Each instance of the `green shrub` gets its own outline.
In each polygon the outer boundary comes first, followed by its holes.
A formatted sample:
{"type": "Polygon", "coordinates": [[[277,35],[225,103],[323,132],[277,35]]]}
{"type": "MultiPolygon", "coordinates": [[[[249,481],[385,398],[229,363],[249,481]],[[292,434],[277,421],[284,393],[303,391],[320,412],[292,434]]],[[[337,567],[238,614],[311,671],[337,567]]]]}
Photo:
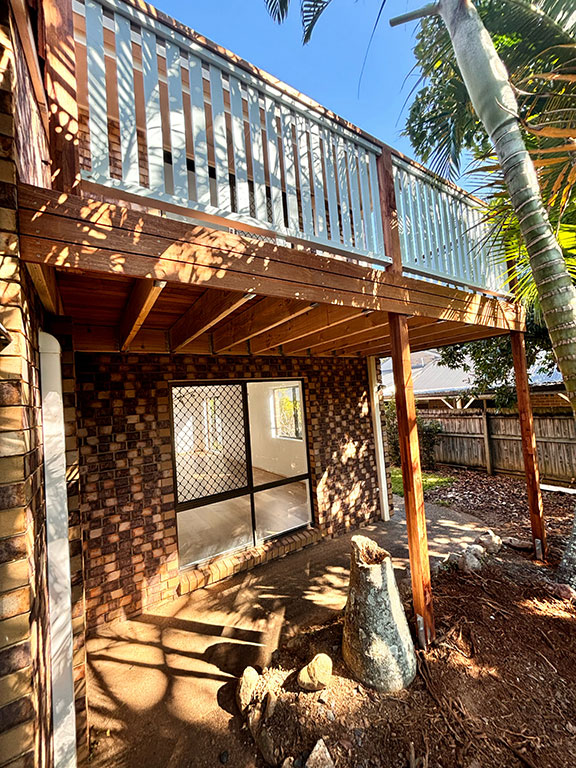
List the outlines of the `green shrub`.
{"type": "MultiPolygon", "coordinates": [[[[417,426],[419,439],[421,464],[423,469],[431,469],[435,467],[434,449],[437,442],[437,436],[442,430],[441,424],[434,420],[425,420],[417,413],[417,426]]],[[[395,403],[390,400],[382,409],[383,419],[388,447],[389,458],[392,464],[398,466],[400,463],[398,427],[395,403]]]]}

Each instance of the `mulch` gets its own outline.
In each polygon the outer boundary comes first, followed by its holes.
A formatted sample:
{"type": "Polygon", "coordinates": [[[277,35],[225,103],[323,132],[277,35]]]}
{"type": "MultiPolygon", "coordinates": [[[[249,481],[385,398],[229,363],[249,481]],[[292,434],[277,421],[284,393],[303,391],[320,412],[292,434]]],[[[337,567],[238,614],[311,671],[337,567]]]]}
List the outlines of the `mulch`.
{"type": "Polygon", "coordinates": [[[337,768],[501,768],[505,766],[529,768],[555,768],[576,763],[576,606],[551,596],[541,579],[547,570],[507,550],[492,558],[480,574],[464,574],[456,570],[441,570],[434,582],[437,641],[426,653],[419,652],[419,673],[409,689],[390,695],[378,693],[350,679],[340,653],[342,618],[298,635],[277,651],[271,666],[264,671],[262,685],[276,691],[279,700],[267,724],[283,757],[292,756],[302,766],[317,740],[323,737],[337,768]],[[299,691],[296,680],[297,671],[318,652],[328,653],[334,661],[334,676],[327,690],[317,693],[299,691]]]}
{"type": "MultiPolygon", "coordinates": [[[[490,476],[480,471],[449,469],[437,469],[437,474],[453,477],[456,481],[451,485],[426,491],[425,499],[430,502],[444,504],[459,512],[476,516],[502,536],[513,536],[526,539],[531,537],[527,502],[526,485],[524,478],[501,475],[490,476]]],[[[557,564],[572,528],[576,507],[576,496],[560,492],[542,491],[543,502],[549,549],[549,559],[552,564],[557,564]]]]}

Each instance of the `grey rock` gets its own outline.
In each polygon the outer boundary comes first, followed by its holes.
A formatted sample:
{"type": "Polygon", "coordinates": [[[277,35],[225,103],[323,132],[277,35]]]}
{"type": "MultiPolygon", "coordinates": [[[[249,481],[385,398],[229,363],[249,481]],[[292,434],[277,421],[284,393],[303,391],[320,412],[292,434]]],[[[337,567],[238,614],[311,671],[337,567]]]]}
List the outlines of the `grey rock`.
{"type": "Polygon", "coordinates": [[[306,762],[306,768],[334,768],[334,763],[323,739],[319,739],[306,762]]]}
{"type": "Polygon", "coordinates": [[[549,588],[551,593],[558,598],[562,600],[571,601],[576,603],[576,590],[569,585],[564,583],[552,583],[549,588]]]}
{"type": "Polygon", "coordinates": [[[459,565],[461,555],[452,551],[442,562],[442,567],[448,569],[453,568],[457,568],[459,565]]]}
{"type": "Polygon", "coordinates": [[[502,537],[502,543],[506,546],[518,550],[533,551],[533,543],[531,540],[516,538],[518,537],[502,537]]]}
{"type": "Polygon", "coordinates": [[[220,753],[219,758],[219,762],[224,765],[228,763],[229,755],[228,751],[225,750],[220,753]]]}
{"type": "Polygon", "coordinates": [[[323,653],[319,653],[305,666],[300,671],[298,677],[298,685],[305,690],[312,691],[318,691],[324,689],[329,685],[332,675],[332,661],[328,655],[323,653]]]}
{"type": "Polygon", "coordinates": [[[255,689],[259,679],[259,673],[252,667],[248,666],[244,670],[237,687],[236,694],[236,699],[238,707],[241,713],[244,714],[251,702],[254,694],[255,689]]]}
{"type": "Polygon", "coordinates": [[[471,544],[466,547],[459,560],[459,568],[465,572],[472,572],[480,570],[483,566],[483,559],[486,553],[485,549],[478,544],[471,544]]]}
{"type": "Polygon", "coordinates": [[[342,649],[344,660],[355,679],[368,686],[386,692],[398,691],[410,685],[416,674],[417,666],[413,643],[395,579],[393,566],[389,553],[382,549],[372,540],[364,536],[353,536],[352,543],[350,582],[345,614],[342,649]]]}
{"type": "Polygon", "coordinates": [[[255,741],[264,760],[268,765],[275,766],[278,764],[277,751],[273,739],[269,730],[263,725],[255,738],[255,741]]]}
{"type": "Polygon", "coordinates": [[[502,549],[502,539],[490,529],[489,529],[476,538],[475,543],[483,547],[490,554],[497,554],[502,549]]]}
{"type": "Polygon", "coordinates": [[[326,714],[327,719],[332,722],[335,720],[335,713],[330,709],[329,709],[326,714]]]}
{"type": "Polygon", "coordinates": [[[277,703],[277,698],[276,694],[271,691],[268,691],[265,699],[264,720],[266,721],[270,719],[274,713],[277,703]]]}

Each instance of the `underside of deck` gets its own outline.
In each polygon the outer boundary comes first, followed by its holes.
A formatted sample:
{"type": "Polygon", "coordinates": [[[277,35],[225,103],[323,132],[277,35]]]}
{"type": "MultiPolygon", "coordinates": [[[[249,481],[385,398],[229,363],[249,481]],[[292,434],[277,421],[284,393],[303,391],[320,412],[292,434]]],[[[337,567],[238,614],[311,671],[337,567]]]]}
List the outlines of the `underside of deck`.
{"type": "Polygon", "coordinates": [[[53,314],[69,317],[73,322],[75,348],[79,351],[175,352],[193,354],[356,356],[387,356],[391,351],[388,312],[409,316],[410,344],[414,351],[523,330],[523,309],[505,300],[406,277],[393,270],[385,270],[314,251],[285,246],[189,220],[178,220],[149,210],[145,213],[125,206],[21,185],[19,218],[22,253],[46,308],[53,314]]]}

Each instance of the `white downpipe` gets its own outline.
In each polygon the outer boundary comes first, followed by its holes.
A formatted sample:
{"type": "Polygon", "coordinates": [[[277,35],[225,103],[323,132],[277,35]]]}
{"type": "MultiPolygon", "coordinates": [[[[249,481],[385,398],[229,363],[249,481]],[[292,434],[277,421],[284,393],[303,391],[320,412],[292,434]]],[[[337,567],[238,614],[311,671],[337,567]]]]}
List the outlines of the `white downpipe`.
{"type": "Polygon", "coordinates": [[[73,650],[70,561],[68,534],[68,512],[66,478],[65,438],[61,372],[60,345],[53,336],[41,331],[39,335],[44,461],[50,629],[51,645],[52,708],[54,759],[54,768],[76,768],[76,732],[73,675],[73,650]]]}
{"type": "Polygon", "coordinates": [[[390,510],[388,493],[387,488],[387,478],[382,430],[380,406],[378,394],[378,385],[379,379],[377,369],[377,357],[371,356],[367,358],[370,399],[375,447],[377,475],[379,490],[380,507],[382,512],[382,519],[386,521],[390,520],[390,510]]]}

